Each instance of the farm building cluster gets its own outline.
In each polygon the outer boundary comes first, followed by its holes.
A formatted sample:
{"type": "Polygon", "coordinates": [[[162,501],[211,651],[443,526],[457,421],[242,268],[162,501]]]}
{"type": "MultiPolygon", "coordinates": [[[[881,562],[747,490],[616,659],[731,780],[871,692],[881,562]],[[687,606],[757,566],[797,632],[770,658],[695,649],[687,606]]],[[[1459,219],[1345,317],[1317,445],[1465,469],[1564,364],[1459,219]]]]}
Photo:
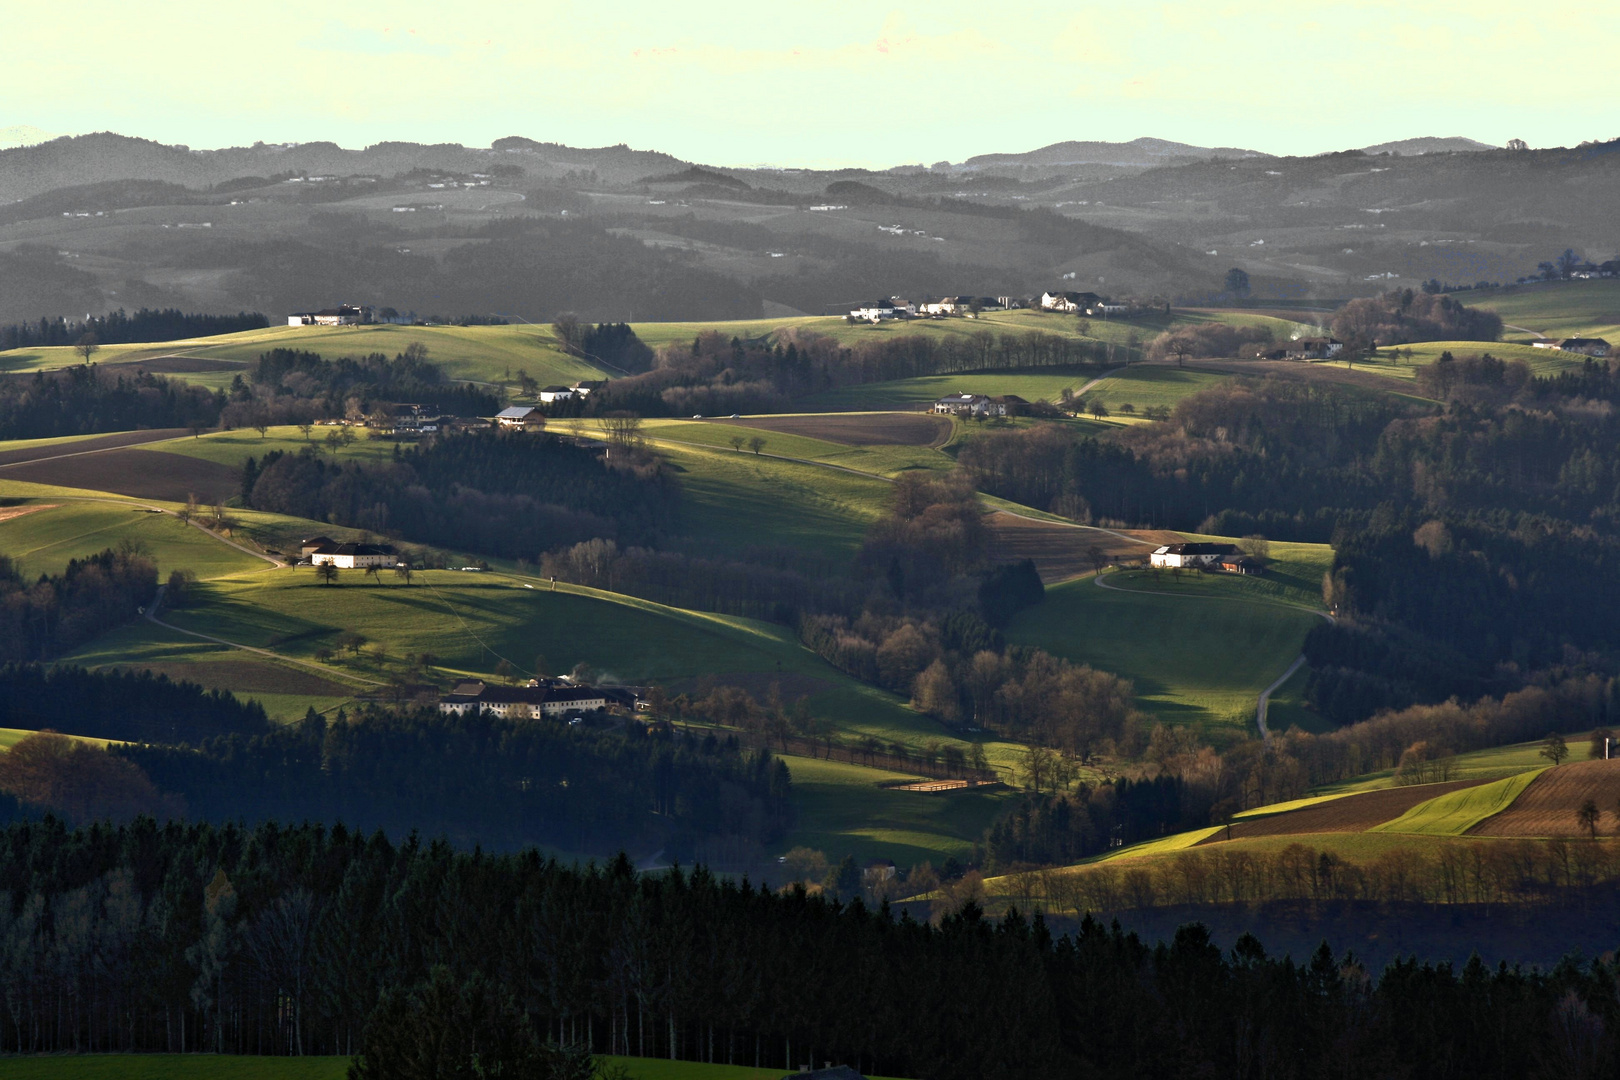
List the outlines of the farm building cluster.
{"type": "Polygon", "coordinates": [[[544,718],[565,719],[592,714],[635,711],[639,698],[634,690],[621,687],[596,687],[564,678],[531,680],[524,686],[500,686],[477,680],[462,681],[438,700],[440,713],[460,715],[485,713],[504,719],[525,719],[544,718]]]}
{"type": "Polygon", "coordinates": [[[1025,399],[1016,395],[991,396],[971,393],[956,393],[938,399],[931,410],[936,414],[978,419],[1027,415],[1031,404],[1025,399]]]}
{"type": "Polygon", "coordinates": [[[1248,575],[1264,574],[1263,563],[1246,555],[1230,544],[1188,542],[1157,547],[1149,556],[1149,565],[1154,568],[1203,570],[1248,575]]]}
{"type": "Polygon", "coordinates": [[[850,309],[847,316],[851,321],[878,323],[896,320],[958,316],[973,318],[982,312],[1023,309],[1033,309],[1103,318],[1128,315],[1134,310],[1133,305],[1114,301],[1091,292],[1048,291],[1034,297],[956,295],[917,301],[888,297],[850,309]]]}

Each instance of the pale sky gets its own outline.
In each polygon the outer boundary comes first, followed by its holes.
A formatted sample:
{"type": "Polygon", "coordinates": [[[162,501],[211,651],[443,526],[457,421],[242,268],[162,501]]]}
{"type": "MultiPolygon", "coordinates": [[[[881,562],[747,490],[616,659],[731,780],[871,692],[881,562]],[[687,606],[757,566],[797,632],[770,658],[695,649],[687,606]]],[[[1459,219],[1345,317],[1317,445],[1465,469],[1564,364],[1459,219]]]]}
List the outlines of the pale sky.
{"type": "Polygon", "coordinates": [[[29,124],[56,134],[108,130],[201,148],[267,142],[330,140],[354,148],[389,139],[485,146],[506,134],[586,146],[625,143],[707,163],[882,167],[1031,149],[1064,139],[1126,140],[1145,136],[1282,153],[1313,153],[1423,135],[1462,135],[1498,145],[1515,136],[1539,147],[1620,136],[1620,118],[1603,83],[1620,34],[1620,5],[1608,0],[1439,0],[1364,0],[1358,3],[1196,0],[1132,4],[1076,0],[1011,8],[946,0],[891,9],[871,2],[580,2],[232,0],[168,0],[150,6],[100,0],[6,0],[0,128],[29,124]]]}

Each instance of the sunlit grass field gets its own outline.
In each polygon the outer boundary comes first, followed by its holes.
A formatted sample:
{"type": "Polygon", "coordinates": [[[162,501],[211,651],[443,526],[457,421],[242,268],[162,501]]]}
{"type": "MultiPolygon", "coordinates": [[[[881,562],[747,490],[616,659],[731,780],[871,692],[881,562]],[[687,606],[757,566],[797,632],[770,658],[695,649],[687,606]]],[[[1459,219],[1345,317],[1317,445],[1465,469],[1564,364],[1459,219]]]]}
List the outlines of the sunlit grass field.
{"type": "MultiPolygon", "coordinates": [[[[1039,646],[1059,655],[1133,680],[1141,709],[1165,721],[1197,725],[1218,741],[1233,737],[1253,726],[1258,694],[1292,663],[1317,616],[1302,610],[1266,602],[1243,602],[1240,582],[1199,584],[1197,594],[1175,595],[1168,591],[1127,593],[1101,588],[1089,576],[1048,589],[1046,602],[1019,615],[1008,629],[1009,642],[1039,646]]],[[[1123,580],[1133,575],[1107,575],[1123,580]]]]}
{"type": "Polygon", "coordinates": [[[1138,414],[1151,407],[1158,406],[1172,408],[1183,398],[1226,380],[1231,376],[1172,367],[1148,366],[1133,366],[1100,381],[1085,396],[1085,403],[1100,401],[1112,413],[1118,415],[1122,405],[1130,403],[1138,414]]]}
{"type": "Polygon", "coordinates": [[[69,560],[83,558],[125,543],[134,543],[157,561],[161,577],[176,569],[188,569],[204,580],[269,568],[269,564],[226,545],[170,515],[151,513],[134,507],[101,502],[65,500],[53,506],[49,497],[20,505],[39,505],[45,508],[0,521],[0,554],[8,555],[31,576],[60,573],[69,560]]]}

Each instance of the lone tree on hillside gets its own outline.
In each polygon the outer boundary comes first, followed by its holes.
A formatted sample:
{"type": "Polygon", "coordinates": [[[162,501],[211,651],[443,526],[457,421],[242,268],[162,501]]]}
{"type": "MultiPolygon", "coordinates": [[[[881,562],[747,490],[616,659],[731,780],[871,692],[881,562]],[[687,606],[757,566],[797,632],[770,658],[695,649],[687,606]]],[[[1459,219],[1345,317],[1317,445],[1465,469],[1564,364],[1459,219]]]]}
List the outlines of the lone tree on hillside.
{"type": "Polygon", "coordinates": [[[324,586],[334,584],[338,576],[338,569],[335,564],[329,561],[325,561],[316,565],[316,574],[324,586]]]}
{"type": "Polygon", "coordinates": [[[740,452],[745,442],[745,437],[739,433],[730,437],[729,442],[735,451],[740,452]]]}
{"type": "Polygon", "coordinates": [[[1581,805],[1577,811],[1577,820],[1580,827],[1588,833],[1590,839],[1595,840],[1601,813],[1594,799],[1588,797],[1581,805]]]}
{"type": "Polygon", "coordinates": [[[1104,550],[1095,544],[1088,548],[1087,554],[1096,574],[1100,575],[1108,563],[1108,559],[1104,550]]]}
{"type": "Polygon", "coordinates": [[[1548,760],[1555,766],[1560,765],[1564,759],[1568,757],[1569,751],[1564,739],[1560,734],[1554,732],[1548,734],[1544,740],[1539,754],[1548,760]]]}
{"type": "Polygon", "coordinates": [[[757,434],[748,439],[747,446],[758,456],[766,444],[766,440],[757,434]]]}
{"type": "Polygon", "coordinates": [[[1251,287],[1249,275],[1243,269],[1235,267],[1227,270],[1224,281],[1224,291],[1238,298],[1246,298],[1250,293],[1251,287]]]}
{"type": "Polygon", "coordinates": [[[88,364],[93,354],[99,350],[99,341],[94,332],[88,331],[79,337],[74,346],[75,351],[82,356],[84,364],[88,364]]]}

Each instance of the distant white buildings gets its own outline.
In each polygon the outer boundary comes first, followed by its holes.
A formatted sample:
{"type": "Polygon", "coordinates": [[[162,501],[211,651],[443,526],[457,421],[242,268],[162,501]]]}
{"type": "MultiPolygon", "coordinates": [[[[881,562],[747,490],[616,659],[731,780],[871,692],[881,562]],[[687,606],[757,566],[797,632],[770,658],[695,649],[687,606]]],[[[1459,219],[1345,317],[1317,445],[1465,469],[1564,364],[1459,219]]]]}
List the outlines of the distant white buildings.
{"type": "Polygon", "coordinates": [[[309,312],[296,312],[288,315],[288,326],[334,326],[357,325],[368,320],[366,310],[361,308],[345,304],[338,307],[309,312]]]}
{"type": "Polygon", "coordinates": [[[528,685],[515,687],[491,685],[479,680],[463,681],[439,699],[440,713],[461,715],[486,713],[503,718],[521,719],[566,717],[618,707],[634,710],[637,698],[634,692],[620,689],[594,687],[561,679],[530,680],[528,685]]]}

